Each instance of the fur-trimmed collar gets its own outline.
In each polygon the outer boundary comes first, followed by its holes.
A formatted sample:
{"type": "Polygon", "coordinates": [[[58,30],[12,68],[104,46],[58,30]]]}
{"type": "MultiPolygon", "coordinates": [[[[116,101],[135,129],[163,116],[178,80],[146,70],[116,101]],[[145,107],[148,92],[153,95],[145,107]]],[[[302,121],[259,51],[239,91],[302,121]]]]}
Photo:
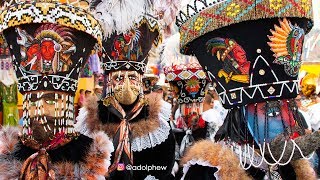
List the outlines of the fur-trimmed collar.
{"type": "MultiPolygon", "coordinates": [[[[162,100],[162,94],[157,93],[153,93],[146,95],[149,107],[147,118],[142,118],[142,116],[139,116],[140,118],[136,120],[132,120],[130,123],[132,135],[133,138],[141,137],[157,129],[160,125],[159,118],[159,114],[161,106],[162,100]]],[[[86,123],[88,128],[90,132],[94,132],[100,130],[106,132],[112,139],[115,134],[120,122],[118,123],[111,122],[107,122],[103,119],[108,118],[107,114],[107,110],[101,102],[98,103],[95,98],[90,98],[86,100],[85,107],[87,111],[86,123]],[[100,111],[100,113],[96,112],[100,111]],[[101,117],[99,117],[99,113],[101,117]]],[[[143,109],[140,114],[143,113],[147,113],[143,109]]]]}
{"type": "Polygon", "coordinates": [[[208,162],[211,166],[216,167],[220,167],[218,172],[217,173],[220,179],[250,179],[247,175],[245,171],[239,166],[239,160],[236,156],[229,148],[221,146],[221,145],[213,142],[209,140],[201,140],[197,142],[185,153],[185,155],[181,160],[181,166],[182,166],[186,164],[190,161],[196,161],[200,160],[204,162],[208,162]]]}
{"type": "MultiPolygon", "coordinates": [[[[110,165],[110,158],[113,151],[113,146],[111,142],[106,134],[100,131],[93,134],[92,135],[91,143],[82,159],[76,163],[74,160],[61,160],[52,162],[52,166],[55,173],[56,179],[99,179],[103,178],[108,175],[107,172],[110,165]]],[[[16,157],[16,152],[19,152],[20,149],[18,137],[19,129],[14,127],[3,127],[0,131],[0,179],[18,179],[23,162],[21,157],[16,157]]],[[[73,152],[79,151],[79,149],[73,149],[73,152]]]]}

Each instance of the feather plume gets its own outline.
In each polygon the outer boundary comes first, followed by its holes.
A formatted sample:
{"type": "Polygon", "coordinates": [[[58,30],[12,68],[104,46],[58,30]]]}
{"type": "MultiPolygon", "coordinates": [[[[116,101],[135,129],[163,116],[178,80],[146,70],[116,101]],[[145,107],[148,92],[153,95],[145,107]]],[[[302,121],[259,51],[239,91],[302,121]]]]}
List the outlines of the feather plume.
{"type": "Polygon", "coordinates": [[[160,21],[160,24],[162,24],[164,31],[164,32],[166,36],[172,36],[170,35],[174,34],[174,23],[179,9],[180,1],[182,0],[155,0],[154,5],[154,7],[156,14],[158,17],[160,21]]]}
{"type": "Polygon", "coordinates": [[[152,10],[153,2],[149,0],[134,0],[136,1],[128,0],[105,0],[103,1],[99,0],[95,0],[97,1],[92,1],[90,6],[93,13],[96,19],[100,20],[104,29],[105,37],[109,37],[113,32],[117,32],[119,34],[125,32],[129,30],[140,20],[141,16],[148,14],[152,14],[152,10]]]}
{"type": "Polygon", "coordinates": [[[198,63],[198,61],[196,57],[194,56],[189,56],[181,54],[179,49],[180,35],[181,34],[177,33],[165,40],[164,44],[164,48],[160,58],[161,60],[161,65],[166,66],[176,65],[183,64],[194,63],[198,63]]]}

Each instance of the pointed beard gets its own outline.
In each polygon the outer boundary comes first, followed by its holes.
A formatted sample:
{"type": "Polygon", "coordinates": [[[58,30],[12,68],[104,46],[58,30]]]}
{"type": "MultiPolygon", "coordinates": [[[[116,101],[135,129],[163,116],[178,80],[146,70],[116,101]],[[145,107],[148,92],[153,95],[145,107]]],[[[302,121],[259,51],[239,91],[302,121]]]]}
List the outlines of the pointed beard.
{"type": "Polygon", "coordinates": [[[137,99],[139,95],[139,87],[135,86],[132,86],[127,89],[128,88],[122,88],[122,86],[116,86],[114,90],[114,94],[116,99],[117,99],[119,103],[126,105],[130,105],[134,103],[137,99]]]}
{"type": "MultiPolygon", "coordinates": [[[[46,116],[46,120],[48,120],[44,123],[37,119],[43,118],[41,119],[45,118],[43,116],[41,117],[35,117],[31,118],[30,123],[30,127],[32,131],[32,135],[35,140],[39,143],[43,143],[48,141],[52,139],[55,135],[55,134],[59,132],[59,120],[66,119],[64,118],[55,118],[50,116],[46,116]],[[55,123],[56,120],[56,125],[55,123]]],[[[60,125],[60,127],[63,126],[65,125],[60,125]]]]}

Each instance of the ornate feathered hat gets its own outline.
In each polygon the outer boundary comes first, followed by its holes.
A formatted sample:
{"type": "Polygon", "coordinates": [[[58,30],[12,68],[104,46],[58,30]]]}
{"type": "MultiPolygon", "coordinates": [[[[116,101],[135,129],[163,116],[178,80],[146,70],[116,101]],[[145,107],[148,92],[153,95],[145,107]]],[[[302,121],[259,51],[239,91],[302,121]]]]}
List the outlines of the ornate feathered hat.
{"type": "MultiPolygon", "coordinates": [[[[105,112],[115,114],[119,120],[119,125],[114,138],[114,146],[117,147],[114,157],[114,161],[109,170],[112,175],[114,173],[120,160],[127,164],[133,164],[133,155],[129,140],[130,128],[129,120],[138,115],[146,105],[143,94],[142,78],[148,61],[148,54],[152,46],[157,46],[160,40],[160,28],[157,21],[152,11],[152,3],[148,0],[140,0],[132,1],[130,0],[116,1],[111,0],[99,1],[100,0],[91,2],[91,7],[96,18],[102,23],[104,30],[104,35],[102,51],[103,68],[105,72],[105,98],[103,103],[109,111],[105,112]],[[123,108],[127,108],[133,111],[125,115],[123,108]]],[[[126,170],[124,173],[130,172],[126,170]]]]}
{"type": "Polygon", "coordinates": [[[192,64],[184,64],[169,66],[164,68],[164,71],[166,75],[166,81],[168,81],[169,82],[171,87],[175,92],[178,96],[178,102],[179,104],[183,104],[197,102],[201,103],[202,102],[205,95],[205,90],[206,86],[208,83],[208,79],[200,64],[194,63],[190,63],[192,64]]]}
{"type": "Polygon", "coordinates": [[[105,71],[106,97],[113,96],[114,94],[110,81],[112,72],[121,71],[134,71],[138,73],[139,81],[142,87],[142,76],[145,72],[148,61],[148,54],[153,46],[157,46],[161,40],[160,31],[160,27],[157,20],[153,15],[152,8],[152,3],[147,0],[140,0],[138,1],[100,1],[92,2],[91,9],[92,7],[95,17],[103,24],[105,38],[103,40],[102,57],[103,63],[103,67],[105,71]]]}
{"type": "Polygon", "coordinates": [[[188,54],[195,54],[202,66],[210,71],[209,76],[214,82],[224,107],[229,108],[250,103],[261,102],[271,100],[295,97],[298,91],[298,82],[297,77],[301,61],[302,48],[304,36],[312,26],[311,20],[312,15],[311,0],[287,1],[276,1],[266,0],[250,2],[252,1],[245,2],[236,0],[230,1],[222,0],[218,1],[214,0],[195,0],[186,5],[180,12],[176,22],[180,29],[181,37],[181,52],[188,54]]]}
{"type": "MultiPolygon", "coordinates": [[[[312,0],[283,1],[277,0],[245,1],[237,0],[192,0],[187,2],[177,16],[177,23],[181,36],[180,51],[186,54],[195,55],[204,69],[208,70],[208,75],[220,97],[222,103],[225,108],[231,109],[218,133],[218,139],[230,139],[239,143],[254,144],[253,139],[264,149],[268,143],[274,144],[269,152],[260,152],[263,157],[267,154],[278,159],[270,162],[286,162],[304,155],[299,153],[292,153],[295,156],[290,156],[292,151],[287,145],[294,148],[299,147],[305,155],[313,147],[307,136],[299,137],[296,142],[302,141],[307,144],[294,144],[297,137],[304,134],[303,122],[293,98],[297,96],[298,90],[298,73],[300,68],[304,37],[312,27],[312,0]],[[274,152],[287,152],[281,155],[274,152]]],[[[311,137],[318,137],[317,132],[311,137]]]]}
{"type": "Polygon", "coordinates": [[[146,66],[148,62],[148,54],[152,46],[155,45],[157,46],[159,42],[159,35],[160,30],[156,19],[148,16],[140,16],[140,19],[129,29],[123,32],[115,32],[107,37],[103,42],[103,49],[104,53],[102,57],[103,57],[105,73],[108,74],[111,72],[122,70],[131,71],[136,71],[140,74],[144,74],[146,66]]]}
{"type": "Polygon", "coordinates": [[[32,136],[33,132],[30,128],[33,120],[38,120],[45,131],[51,132],[51,135],[55,135],[59,132],[71,135],[75,133],[73,129],[74,117],[74,110],[73,105],[74,99],[74,95],[77,89],[79,72],[95,44],[101,44],[102,32],[100,24],[86,10],[89,4],[84,1],[75,1],[72,3],[57,0],[41,1],[34,0],[34,1],[4,1],[0,18],[0,29],[3,33],[9,46],[13,61],[13,65],[18,79],[18,89],[23,95],[23,109],[24,123],[23,134],[26,138],[32,136]],[[44,115],[50,111],[44,111],[44,103],[51,105],[54,112],[54,124],[48,125],[48,116],[44,115]],[[45,99],[45,101],[38,101],[41,99],[45,99]]]}
{"type": "Polygon", "coordinates": [[[17,2],[10,4],[5,2],[6,8],[2,13],[0,19],[0,30],[3,31],[9,45],[14,60],[14,64],[19,81],[19,89],[21,93],[32,91],[45,90],[51,89],[57,91],[62,91],[74,94],[77,88],[78,73],[95,43],[101,43],[102,34],[101,27],[91,14],[87,13],[83,8],[68,4],[52,0],[50,1],[39,1],[17,2]]]}

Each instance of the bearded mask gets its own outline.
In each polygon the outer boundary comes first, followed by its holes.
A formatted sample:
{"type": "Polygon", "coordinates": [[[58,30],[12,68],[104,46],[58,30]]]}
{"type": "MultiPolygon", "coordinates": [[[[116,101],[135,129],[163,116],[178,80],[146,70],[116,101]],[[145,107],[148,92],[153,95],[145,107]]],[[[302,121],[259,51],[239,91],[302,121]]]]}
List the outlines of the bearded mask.
{"type": "Polygon", "coordinates": [[[112,85],[114,93],[115,98],[117,99],[119,103],[126,105],[129,105],[134,103],[137,99],[139,95],[142,91],[141,90],[142,84],[141,75],[139,74],[135,71],[119,71],[111,73],[111,75],[112,85]]]}
{"type": "Polygon", "coordinates": [[[143,88],[142,77],[145,72],[146,66],[148,62],[148,54],[152,46],[157,46],[160,40],[159,35],[159,28],[157,22],[157,20],[151,17],[147,17],[141,16],[139,21],[132,28],[132,29],[121,33],[117,32],[110,34],[108,38],[104,39],[103,44],[102,56],[103,64],[103,68],[105,71],[105,98],[114,97],[120,104],[127,105],[132,105],[138,98],[138,96],[143,94],[143,88]]]}

